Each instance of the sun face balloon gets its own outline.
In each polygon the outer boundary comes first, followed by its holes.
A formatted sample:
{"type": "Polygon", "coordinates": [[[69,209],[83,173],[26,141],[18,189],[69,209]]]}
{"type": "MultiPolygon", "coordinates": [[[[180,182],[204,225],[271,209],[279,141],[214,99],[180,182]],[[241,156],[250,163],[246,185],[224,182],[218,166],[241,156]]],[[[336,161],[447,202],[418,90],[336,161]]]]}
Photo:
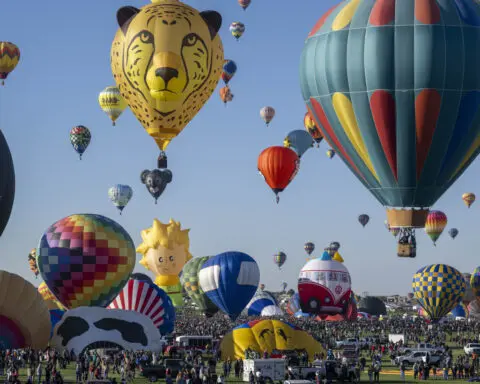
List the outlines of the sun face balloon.
{"type": "Polygon", "coordinates": [[[320,18],[307,37],[301,57],[300,80],[303,98],[325,139],[360,181],[386,209],[390,226],[408,229],[423,228],[430,208],[463,173],[479,154],[480,134],[480,97],[478,42],[480,38],[480,2],[473,0],[437,1],[372,0],[341,1],[320,18]],[[444,90],[459,90],[451,93],[444,90]]]}
{"type": "Polygon", "coordinates": [[[64,218],[56,222],[47,229],[41,238],[37,250],[37,263],[42,277],[50,290],[61,303],[69,309],[85,306],[97,306],[104,307],[111,303],[125,284],[134,268],[136,255],[133,241],[130,236],[118,223],[104,216],[92,214],[76,214],[64,218]]]}
{"type": "Polygon", "coordinates": [[[115,126],[116,121],[126,108],[127,104],[120,93],[117,87],[110,86],[104,89],[99,95],[99,104],[102,109],[112,121],[112,125],[115,126]]]}
{"type": "Polygon", "coordinates": [[[224,59],[222,42],[218,33],[222,22],[221,14],[213,11],[199,12],[195,9],[177,0],[155,0],[154,2],[139,9],[130,6],[121,8],[117,13],[117,19],[120,27],[113,42],[111,50],[111,67],[117,85],[122,95],[132,111],[147,132],[155,141],[161,151],[165,151],[170,142],[177,136],[194,117],[213,93],[221,76],[224,59]]]}

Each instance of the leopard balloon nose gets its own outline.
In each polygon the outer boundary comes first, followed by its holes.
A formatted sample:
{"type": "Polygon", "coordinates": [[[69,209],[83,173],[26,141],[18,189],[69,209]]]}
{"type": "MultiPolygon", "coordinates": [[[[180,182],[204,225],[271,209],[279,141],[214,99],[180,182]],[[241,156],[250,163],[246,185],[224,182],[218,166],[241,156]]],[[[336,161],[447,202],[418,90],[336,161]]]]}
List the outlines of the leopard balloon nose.
{"type": "Polygon", "coordinates": [[[155,75],[162,78],[166,86],[168,86],[169,81],[174,78],[178,78],[178,70],[173,68],[165,67],[161,68],[159,68],[155,70],[155,75]]]}

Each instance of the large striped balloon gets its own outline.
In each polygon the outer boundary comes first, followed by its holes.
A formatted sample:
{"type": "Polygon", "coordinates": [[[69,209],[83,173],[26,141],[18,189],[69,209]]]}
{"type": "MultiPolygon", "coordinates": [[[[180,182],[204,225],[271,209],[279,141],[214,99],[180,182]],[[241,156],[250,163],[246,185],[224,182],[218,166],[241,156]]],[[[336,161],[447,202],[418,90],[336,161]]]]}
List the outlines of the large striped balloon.
{"type": "Polygon", "coordinates": [[[143,281],[134,279],[130,279],[119,294],[107,308],[112,309],[119,309],[138,312],[143,314],[151,319],[154,324],[157,328],[168,328],[171,332],[162,332],[162,334],[167,333],[172,333],[175,320],[175,309],[168,295],[161,289],[149,281],[143,281]]]}
{"type": "Polygon", "coordinates": [[[471,0],[346,0],[335,6],[320,18],[308,36],[301,58],[300,80],[303,97],[323,136],[357,177],[384,206],[430,208],[480,153],[480,56],[477,51],[480,38],[480,4],[471,0]]]}

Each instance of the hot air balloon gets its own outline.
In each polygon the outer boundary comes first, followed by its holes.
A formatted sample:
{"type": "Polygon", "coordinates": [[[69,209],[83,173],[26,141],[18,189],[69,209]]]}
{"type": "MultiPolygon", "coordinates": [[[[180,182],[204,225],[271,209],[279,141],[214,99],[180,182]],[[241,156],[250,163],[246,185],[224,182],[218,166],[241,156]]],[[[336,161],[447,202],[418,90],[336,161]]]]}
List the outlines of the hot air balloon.
{"type": "Polygon", "coordinates": [[[232,101],[234,97],[234,96],[231,92],[230,88],[228,86],[224,86],[226,87],[221,88],[219,92],[221,100],[225,105],[225,107],[227,103],[232,101]]]}
{"type": "Polygon", "coordinates": [[[98,101],[102,109],[112,121],[112,125],[115,126],[115,122],[127,107],[127,103],[122,96],[118,88],[113,86],[105,88],[102,92],[100,92],[98,101]]]}
{"type": "Polygon", "coordinates": [[[322,140],[323,140],[323,136],[317,126],[315,122],[311,116],[309,112],[307,112],[304,117],[304,126],[305,128],[312,137],[316,143],[318,147],[322,140]]]}
{"type": "Polygon", "coordinates": [[[263,291],[265,288],[266,287],[265,284],[261,283],[263,284],[260,284],[260,289],[263,291]]]}
{"type": "Polygon", "coordinates": [[[234,22],[230,25],[229,29],[233,37],[238,41],[245,31],[245,26],[243,23],[239,22],[234,22]]]}
{"type": "Polygon", "coordinates": [[[49,310],[57,309],[66,310],[62,303],[60,303],[48,287],[45,282],[42,282],[38,287],[37,289],[41,296],[46,303],[49,310]]]}
{"type": "Polygon", "coordinates": [[[206,317],[211,317],[219,310],[202,289],[199,283],[199,273],[204,263],[212,257],[207,256],[205,257],[199,257],[193,258],[185,264],[182,270],[182,274],[180,276],[180,281],[185,291],[200,312],[204,313],[206,317]]]}
{"type": "Polygon", "coordinates": [[[414,294],[410,292],[410,293],[407,294],[407,296],[410,300],[414,298],[414,294]]]}
{"type": "Polygon", "coordinates": [[[298,289],[302,311],[306,313],[319,314],[345,314],[350,300],[351,292],[351,283],[350,274],[344,264],[333,260],[326,251],[321,258],[311,260],[305,264],[300,273],[298,281],[298,289]]]}
{"type": "Polygon", "coordinates": [[[74,149],[79,155],[81,161],[83,154],[89,145],[91,140],[91,134],[89,129],[84,126],[80,125],[71,129],[70,134],[70,141],[74,149]]]}
{"type": "Polygon", "coordinates": [[[398,236],[400,232],[400,228],[395,227],[391,227],[389,230],[391,234],[395,237],[397,237],[398,236]]]}
{"type": "Polygon", "coordinates": [[[285,292],[288,285],[288,283],[284,282],[283,281],[281,285],[282,287],[282,291],[285,292]]]}
{"type": "Polygon", "coordinates": [[[478,72],[479,60],[477,55],[480,32],[479,23],[480,3],[471,0],[453,1],[355,0],[341,2],[319,20],[308,35],[301,57],[300,80],[303,97],[323,136],[361,182],[387,210],[389,225],[411,231],[415,228],[424,228],[429,209],[462,174],[479,153],[480,129],[478,118],[480,108],[478,72]],[[452,94],[444,89],[460,90],[452,94]]]}
{"type": "Polygon", "coordinates": [[[473,193],[465,193],[462,195],[462,199],[467,207],[470,208],[473,203],[475,202],[476,198],[475,194],[473,193]]]}
{"type": "Polygon", "coordinates": [[[435,246],[436,242],[442,233],[447,224],[447,216],[443,212],[439,211],[430,211],[427,218],[425,225],[425,231],[432,240],[435,246]]]}
{"type": "Polygon", "coordinates": [[[251,0],[238,0],[239,5],[241,6],[244,11],[246,10],[251,3],[251,0]]]}
{"type": "Polygon", "coordinates": [[[300,311],[301,311],[300,300],[298,293],[295,293],[288,301],[286,307],[286,312],[291,315],[293,315],[300,311]]]}
{"type": "Polygon", "coordinates": [[[306,151],[314,145],[314,141],[308,132],[301,130],[296,130],[289,133],[285,138],[283,143],[285,148],[289,148],[295,151],[300,158],[306,151]]]}
{"type": "Polygon", "coordinates": [[[153,280],[147,275],[142,273],[133,273],[132,275],[131,273],[130,279],[138,280],[142,281],[146,281],[153,284],[153,280]]]}
{"type": "Polygon", "coordinates": [[[274,297],[270,293],[260,290],[258,290],[246,306],[245,309],[245,314],[248,316],[282,316],[283,312],[278,305],[278,304],[274,297]]]}
{"type": "Polygon", "coordinates": [[[223,71],[221,76],[223,81],[224,81],[225,85],[228,85],[229,81],[232,79],[235,74],[237,70],[237,66],[235,62],[232,60],[225,59],[223,66],[223,71]]]}
{"type": "Polygon", "coordinates": [[[135,246],[129,234],[118,223],[104,216],[93,214],[76,214],[64,218],[51,225],[41,237],[37,250],[37,261],[41,276],[50,290],[61,303],[69,309],[84,306],[96,306],[105,307],[112,301],[127,282],[134,267],[136,257],[135,246]]]}
{"type": "Polygon", "coordinates": [[[222,23],[222,16],[214,11],[200,12],[178,0],[152,0],[152,4],[146,5],[140,9],[130,6],[121,7],[117,13],[118,29],[111,47],[111,67],[117,86],[133,113],[146,131],[155,141],[159,149],[158,168],[167,168],[167,158],[165,151],[172,140],[182,131],[209,99],[218,84],[224,59],[222,41],[218,33],[222,23]],[[169,15],[169,22],[165,22],[164,15],[169,15]]]}
{"type": "Polygon", "coordinates": [[[151,282],[132,279],[130,279],[112,302],[108,305],[107,309],[119,309],[129,311],[133,311],[141,313],[151,319],[153,323],[160,331],[162,335],[168,334],[173,332],[175,319],[176,318],[175,309],[168,295],[161,289],[151,282]]]}
{"type": "Polygon", "coordinates": [[[18,64],[20,59],[20,51],[18,47],[14,44],[10,42],[0,42],[0,76],[1,84],[4,85],[4,80],[8,77],[9,73],[13,71],[18,64]]]}
{"type": "Polygon", "coordinates": [[[267,127],[268,127],[270,123],[273,119],[275,115],[275,110],[274,108],[269,106],[264,106],[260,111],[260,116],[264,121],[267,127]]]}
{"type": "Polygon", "coordinates": [[[332,159],[335,155],[336,154],[335,150],[331,149],[328,149],[326,152],[327,157],[330,159],[332,159]]]}
{"type": "Polygon", "coordinates": [[[468,303],[475,299],[471,285],[471,276],[473,276],[469,273],[463,273],[464,280],[466,285],[466,288],[465,293],[462,300],[463,302],[464,303],[468,305],[468,303]]]}
{"type": "Polygon", "coordinates": [[[30,283],[18,275],[4,271],[0,271],[0,347],[2,350],[13,349],[19,349],[28,347],[37,350],[45,348],[49,340],[51,328],[50,314],[47,306],[35,287],[30,283]]]}
{"type": "Polygon", "coordinates": [[[367,225],[370,219],[370,217],[366,214],[362,214],[358,216],[358,220],[360,224],[364,227],[367,225]]]}
{"type": "Polygon", "coordinates": [[[433,264],[422,268],[417,271],[413,277],[412,287],[415,297],[420,305],[426,312],[433,321],[437,321],[446,315],[462,300],[466,287],[464,279],[461,273],[454,268],[444,264],[433,264]]]}
{"type": "Polygon", "coordinates": [[[340,243],[335,241],[333,242],[331,242],[329,246],[335,253],[340,249],[340,243]]]}
{"type": "Polygon", "coordinates": [[[304,244],[304,249],[308,255],[311,255],[315,249],[315,244],[311,242],[308,242],[304,244]]]}
{"type": "Polygon", "coordinates": [[[457,228],[451,228],[448,232],[451,238],[454,239],[455,239],[459,232],[457,228]]]}
{"type": "Polygon", "coordinates": [[[469,313],[468,306],[463,303],[459,303],[456,307],[452,309],[452,310],[449,314],[456,318],[458,317],[463,318],[467,318],[469,317],[469,313]]]}
{"type": "Polygon", "coordinates": [[[156,205],[158,199],[163,193],[167,185],[172,181],[173,175],[171,171],[167,169],[155,169],[151,171],[147,170],[142,171],[140,178],[142,183],[146,186],[147,190],[154,199],[156,205]]]}
{"type": "Polygon", "coordinates": [[[240,314],[256,292],[260,279],[260,272],[257,264],[253,258],[246,254],[241,252],[225,252],[211,258],[204,263],[199,273],[199,278],[200,286],[214,304],[234,321],[240,314]]]}
{"type": "Polygon", "coordinates": [[[294,178],[298,171],[299,167],[299,159],[297,154],[290,149],[278,146],[274,146],[264,149],[260,155],[259,155],[257,164],[258,170],[264,178],[267,184],[275,194],[277,203],[279,202],[279,198],[278,194],[284,190],[294,178]]]}
{"type": "Polygon", "coordinates": [[[480,302],[480,267],[476,267],[471,276],[470,283],[472,290],[473,294],[476,298],[476,300],[480,302]]]}
{"type": "Polygon", "coordinates": [[[117,184],[108,190],[108,195],[110,199],[120,212],[120,215],[123,210],[130,200],[133,194],[133,190],[130,186],[126,185],[117,184]]]}
{"type": "Polygon", "coordinates": [[[274,258],[274,262],[278,267],[280,270],[287,258],[287,255],[283,252],[279,252],[275,254],[274,255],[273,260],[274,258]]]}
{"type": "Polygon", "coordinates": [[[6,227],[10,217],[13,205],[15,193],[15,174],[13,162],[9,147],[1,130],[0,131],[0,207],[0,236],[2,235],[6,227]]]}
{"type": "Polygon", "coordinates": [[[28,255],[28,261],[30,270],[34,273],[35,277],[38,277],[39,272],[36,260],[36,248],[33,248],[28,255]]]}

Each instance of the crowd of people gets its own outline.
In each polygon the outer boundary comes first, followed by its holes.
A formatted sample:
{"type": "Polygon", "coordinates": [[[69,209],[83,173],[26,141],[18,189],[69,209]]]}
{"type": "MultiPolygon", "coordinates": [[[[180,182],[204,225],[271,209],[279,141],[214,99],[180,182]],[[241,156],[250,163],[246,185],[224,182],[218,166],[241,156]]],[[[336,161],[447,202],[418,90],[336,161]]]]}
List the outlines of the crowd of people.
{"type": "MultiPolygon", "coordinates": [[[[471,342],[476,342],[480,333],[480,323],[456,321],[433,325],[422,319],[387,318],[383,320],[361,320],[354,322],[323,322],[310,318],[278,317],[305,330],[322,343],[328,354],[316,357],[320,359],[333,359],[342,363],[342,355],[334,351],[337,341],[353,337],[369,340],[355,363],[358,372],[365,372],[367,381],[378,382],[382,368],[382,360],[389,359],[393,362],[400,353],[401,344],[388,341],[388,334],[400,334],[404,336],[404,342],[412,345],[422,341],[445,347],[445,354],[440,365],[434,367],[423,362],[415,363],[412,370],[415,379],[441,378],[446,379],[465,379],[476,377],[479,370],[479,359],[461,354],[454,356],[448,345],[458,349],[471,342]]],[[[21,383],[20,376],[24,383],[41,383],[56,384],[65,382],[63,373],[65,369],[74,367],[77,384],[95,379],[111,379],[113,383],[118,382],[126,383],[134,381],[143,365],[156,365],[165,357],[160,353],[122,351],[101,356],[94,352],[82,352],[78,357],[72,352],[49,349],[38,351],[25,349],[12,351],[4,350],[0,352],[0,378],[10,383],[21,383]]],[[[218,346],[212,345],[208,352],[209,356],[189,353],[182,355],[192,369],[180,372],[174,377],[167,373],[167,384],[221,384],[233,375],[239,380],[242,370],[242,360],[226,361],[219,367],[220,375],[213,375],[221,358],[218,346]],[[214,367],[212,371],[212,355],[214,367]]],[[[225,316],[219,313],[209,318],[201,317],[193,310],[185,309],[177,312],[176,325],[172,340],[178,335],[207,335],[219,339],[236,326],[255,318],[241,317],[234,324],[225,316]]],[[[405,364],[399,364],[399,373],[404,379],[406,368],[405,364]]],[[[263,352],[246,351],[252,356],[266,357],[263,352]]],[[[306,356],[298,352],[298,361],[307,362],[306,356]]],[[[261,384],[259,378],[253,377],[253,382],[261,384]]],[[[291,378],[291,373],[287,373],[287,378],[291,378]]]]}

